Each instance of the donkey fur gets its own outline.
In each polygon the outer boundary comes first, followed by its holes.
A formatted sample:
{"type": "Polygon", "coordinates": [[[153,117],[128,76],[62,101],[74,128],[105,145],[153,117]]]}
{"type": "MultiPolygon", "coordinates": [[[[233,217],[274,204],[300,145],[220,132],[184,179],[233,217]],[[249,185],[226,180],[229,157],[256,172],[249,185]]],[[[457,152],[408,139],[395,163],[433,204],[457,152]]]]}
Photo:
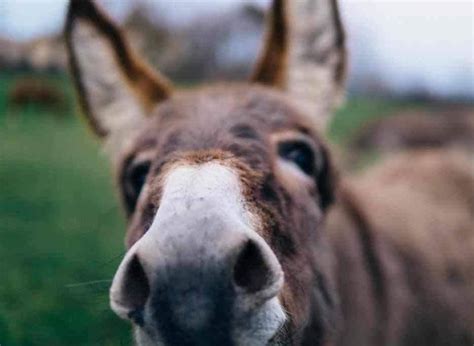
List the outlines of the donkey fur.
{"type": "MultiPolygon", "coordinates": [[[[161,178],[168,165],[178,161],[201,162],[212,159],[232,163],[244,187],[246,201],[258,214],[262,222],[261,235],[278,258],[285,275],[285,283],[279,297],[287,314],[287,322],[268,344],[280,345],[471,345],[474,341],[474,170],[470,159],[460,154],[448,152],[412,152],[384,163],[360,178],[338,179],[328,149],[315,129],[318,122],[327,118],[343,86],[345,63],[344,37],[336,1],[291,1],[291,5],[301,4],[301,9],[324,14],[322,36],[310,25],[288,33],[286,28],[298,20],[288,15],[290,1],[274,0],[266,45],[251,83],[226,84],[182,92],[175,92],[163,77],[155,73],[131,51],[119,29],[90,1],[71,0],[66,31],[71,68],[83,110],[95,132],[108,140],[114,136],[116,171],[128,217],[127,248],[140,240],[159,206],[161,178]],[[279,142],[305,137],[319,162],[317,171],[303,178],[282,167],[278,153],[279,142]],[[151,167],[141,194],[131,192],[127,172],[140,160],[149,160],[151,167]],[[119,102],[116,96],[131,98],[124,103],[140,109],[139,115],[126,107],[114,108],[117,113],[109,111],[110,103],[119,102]],[[126,92],[111,93],[99,89],[110,82],[109,70],[114,75],[113,87],[126,88],[126,92]],[[307,41],[305,34],[311,32],[309,43],[327,42],[328,46],[316,44],[303,55],[297,47],[307,41]],[[310,83],[303,93],[295,92],[298,83],[310,83]],[[124,119],[125,128],[116,128],[113,118],[124,119]],[[88,54],[95,54],[96,64],[90,64],[88,54]],[[103,51],[90,52],[90,48],[99,46],[103,51]],[[105,64],[108,70],[96,69],[105,64]],[[307,108],[315,102],[316,109],[307,108]],[[319,41],[318,37],[332,38],[319,41]]],[[[152,337],[142,345],[157,343],[152,337]]]]}

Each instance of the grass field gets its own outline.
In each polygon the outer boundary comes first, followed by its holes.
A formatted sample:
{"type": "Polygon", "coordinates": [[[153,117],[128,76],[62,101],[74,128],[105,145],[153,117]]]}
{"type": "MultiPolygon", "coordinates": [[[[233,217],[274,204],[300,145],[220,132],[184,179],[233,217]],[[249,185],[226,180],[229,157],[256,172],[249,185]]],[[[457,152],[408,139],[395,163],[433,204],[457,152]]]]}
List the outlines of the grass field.
{"type": "MultiPolygon", "coordinates": [[[[17,110],[7,109],[6,94],[13,80],[12,76],[0,78],[0,345],[131,345],[130,328],[108,309],[108,286],[123,253],[124,218],[120,209],[107,159],[100,151],[100,146],[70,110],[60,117],[52,116],[49,111],[33,105],[17,110]]],[[[401,105],[381,101],[353,100],[336,117],[330,129],[330,136],[335,142],[344,144],[354,129],[369,118],[385,114],[401,105]]],[[[69,84],[62,79],[55,79],[58,84],[71,96],[69,84]]]]}
{"type": "Polygon", "coordinates": [[[5,92],[9,87],[4,79],[1,87],[0,140],[0,345],[130,345],[129,327],[109,311],[107,297],[110,281],[123,253],[123,241],[124,221],[113,188],[113,183],[106,158],[101,155],[98,144],[71,114],[58,118],[32,105],[21,111],[6,111],[5,92]],[[95,281],[89,285],[80,283],[95,281]]]}

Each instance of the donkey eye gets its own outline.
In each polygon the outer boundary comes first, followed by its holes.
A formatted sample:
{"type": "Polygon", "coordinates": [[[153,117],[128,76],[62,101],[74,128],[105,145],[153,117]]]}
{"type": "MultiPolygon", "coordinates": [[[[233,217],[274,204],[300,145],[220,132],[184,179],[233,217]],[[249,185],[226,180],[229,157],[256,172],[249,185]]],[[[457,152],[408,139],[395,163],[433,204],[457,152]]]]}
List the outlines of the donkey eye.
{"type": "Polygon", "coordinates": [[[132,189],[135,196],[138,197],[142,189],[149,171],[150,167],[150,162],[143,162],[131,167],[128,173],[128,182],[132,189]]]}
{"type": "Polygon", "coordinates": [[[310,145],[302,141],[290,141],[288,142],[284,142],[279,144],[278,149],[278,153],[281,158],[294,164],[300,168],[305,174],[309,175],[313,175],[316,169],[314,152],[310,145]]]}

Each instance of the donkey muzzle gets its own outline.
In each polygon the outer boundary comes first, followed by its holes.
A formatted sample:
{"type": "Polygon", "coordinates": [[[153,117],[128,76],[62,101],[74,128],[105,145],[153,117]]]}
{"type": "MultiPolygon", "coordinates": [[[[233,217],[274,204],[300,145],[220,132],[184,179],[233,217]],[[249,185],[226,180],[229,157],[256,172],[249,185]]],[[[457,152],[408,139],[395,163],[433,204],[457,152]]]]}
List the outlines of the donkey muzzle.
{"type": "MultiPolygon", "coordinates": [[[[206,178],[183,189],[188,172],[178,172],[179,179],[175,181],[169,177],[162,200],[151,227],[143,237],[133,245],[124,258],[115,276],[110,292],[111,307],[122,318],[130,319],[138,326],[160,340],[161,344],[211,344],[243,344],[251,339],[265,343],[280,326],[284,320],[284,314],[277,297],[283,287],[283,271],[274,253],[260,235],[253,230],[240,211],[245,210],[229,204],[242,202],[242,195],[231,196],[240,190],[232,188],[232,183],[236,183],[227,170],[217,166],[212,169],[212,173],[220,172],[217,177],[206,178]],[[218,190],[223,182],[227,185],[223,191],[218,190]],[[173,187],[178,181],[180,188],[173,187]]],[[[194,170],[192,176],[193,181],[205,173],[202,168],[194,170]]]]}

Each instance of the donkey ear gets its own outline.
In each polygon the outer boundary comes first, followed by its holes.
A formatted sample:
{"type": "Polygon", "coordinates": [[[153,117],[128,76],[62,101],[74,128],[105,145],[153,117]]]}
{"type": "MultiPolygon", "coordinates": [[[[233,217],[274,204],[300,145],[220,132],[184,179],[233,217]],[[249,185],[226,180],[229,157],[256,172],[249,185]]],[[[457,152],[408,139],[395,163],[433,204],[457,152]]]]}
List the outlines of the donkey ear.
{"type": "Polygon", "coordinates": [[[341,21],[337,0],[273,0],[271,11],[268,19],[266,41],[251,80],[255,82],[285,89],[299,106],[320,126],[325,126],[330,115],[334,108],[340,104],[344,95],[347,59],[345,40],[345,35],[341,21]]]}
{"type": "Polygon", "coordinates": [[[70,66],[81,107],[93,129],[100,137],[107,137],[115,132],[122,132],[125,128],[133,126],[143,120],[154,105],[168,97],[171,91],[169,84],[162,76],[155,72],[141,60],[137,56],[131,49],[123,34],[113,22],[90,0],[70,0],[65,30],[66,40],[70,66]]]}

